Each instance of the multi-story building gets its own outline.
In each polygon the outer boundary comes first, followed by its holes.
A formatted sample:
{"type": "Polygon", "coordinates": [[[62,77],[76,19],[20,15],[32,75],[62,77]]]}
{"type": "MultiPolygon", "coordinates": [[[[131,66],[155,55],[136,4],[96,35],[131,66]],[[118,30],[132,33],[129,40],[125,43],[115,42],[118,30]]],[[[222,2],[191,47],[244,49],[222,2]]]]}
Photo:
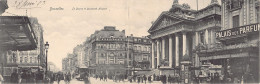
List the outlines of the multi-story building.
{"type": "Polygon", "coordinates": [[[259,21],[260,23],[259,16],[259,4],[260,4],[259,0],[221,0],[222,7],[221,5],[222,12],[221,21],[222,25],[221,30],[216,32],[215,36],[217,39],[218,43],[214,43],[213,45],[202,45],[198,47],[198,54],[199,58],[202,63],[210,63],[210,64],[222,66],[222,74],[220,74],[224,76],[224,80],[228,78],[242,80],[246,83],[254,83],[259,82],[259,27],[260,29],[259,21]],[[207,46],[212,46],[210,47],[207,46]]]}
{"type": "Polygon", "coordinates": [[[77,58],[77,66],[76,67],[80,68],[81,67],[85,67],[85,66],[84,62],[85,64],[84,60],[84,56],[85,54],[83,45],[78,45],[74,48],[73,53],[77,58]]]}
{"type": "MultiPolygon", "coordinates": [[[[151,57],[151,42],[148,37],[134,37],[132,34],[131,36],[127,36],[126,44],[127,46],[127,53],[128,55],[126,59],[128,61],[127,64],[128,66],[131,70],[133,72],[136,72],[136,74],[141,73],[143,73],[143,71],[150,71],[151,57]]],[[[135,73],[131,73],[133,74],[135,73]]]]}
{"type": "Polygon", "coordinates": [[[64,72],[68,72],[68,68],[69,64],[68,65],[69,61],[68,63],[68,58],[63,58],[62,61],[62,71],[64,72]]]}
{"type": "Polygon", "coordinates": [[[50,71],[54,73],[57,73],[59,71],[55,64],[52,62],[48,62],[48,68],[47,66],[48,70],[49,71],[50,71]]]}
{"type": "Polygon", "coordinates": [[[160,70],[159,74],[164,75],[179,75],[179,72],[182,67],[180,65],[182,59],[186,56],[190,59],[191,59],[193,66],[197,67],[201,65],[199,62],[199,59],[196,53],[193,52],[193,48],[194,50],[198,44],[209,44],[214,43],[216,39],[215,39],[214,35],[217,30],[220,30],[221,18],[221,7],[218,2],[217,0],[211,0],[211,3],[206,7],[202,9],[198,10],[192,10],[188,4],[179,4],[178,0],[174,0],[172,7],[169,11],[165,11],[161,13],[157,20],[153,23],[151,27],[148,31],[150,35],[152,42],[152,68],[160,70]]]}
{"type": "Polygon", "coordinates": [[[90,55],[91,53],[90,60],[90,65],[92,66],[96,66],[95,69],[97,74],[106,74],[125,73],[125,67],[124,67],[126,60],[125,61],[126,53],[125,35],[125,31],[124,30],[122,31],[116,30],[116,28],[112,26],[105,26],[103,30],[97,31],[93,34],[91,36],[89,40],[91,46],[91,50],[90,55]]]}
{"type": "Polygon", "coordinates": [[[44,66],[45,60],[44,50],[43,31],[42,26],[39,24],[37,18],[30,17],[29,19],[32,25],[31,25],[37,39],[37,48],[33,50],[21,51],[17,50],[15,51],[11,51],[7,52],[6,57],[6,67],[4,68],[5,70],[5,76],[10,76],[13,70],[26,71],[31,71],[35,73],[38,69],[42,69],[45,65],[44,66]]]}

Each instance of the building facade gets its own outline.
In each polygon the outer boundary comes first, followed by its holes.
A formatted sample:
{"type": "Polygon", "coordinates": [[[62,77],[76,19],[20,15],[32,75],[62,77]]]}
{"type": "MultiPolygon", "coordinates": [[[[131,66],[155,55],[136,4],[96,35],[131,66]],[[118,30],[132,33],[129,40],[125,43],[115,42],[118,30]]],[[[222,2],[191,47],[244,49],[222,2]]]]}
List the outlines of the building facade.
{"type": "Polygon", "coordinates": [[[95,66],[96,74],[110,74],[121,73],[125,73],[125,69],[126,59],[125,61],[126,55],[125,32],[123,29],[122,31],[116,30],[116,28],[112,26],[105,26],[103,30],[97,31],[93,34],[91,36],[89,40],[91,45],[91,50],[90,55],[91,53],[90,60],[91,66],[95,66]]]}
{"type": "Polygon", "coordinates": [[[217,0],[211,0],[211,3],[206,7],[202,9],[198,10],[192,10],[188,4],[180,4],[179,5],[178,0],[174,0],[172,7],[169,11],[165,11],[161,13],[157,20],[153,23],[151,27],[148,31],[150,34],[152,42],[152,68],[160,70],[160,75],[172,75],[176,76],[180,75],[178,71],[182,70],[180,64],[182,58],[186,55],[190,58],[193,66],[199,67],[202,64],[199,62],[199,58],[197,54],[194,50],[198,44],[211,44],[215,42],[216,42],[216,38],[214,36],[216,31],[220,30],[221,24],[221,7],[218,2],[217,0]]]}
{"type": "Polygon", "coordinates": [[[33,50],[28,50],[24,51],[14,50],[16,51],[9,50],[6,54],[6,66],[4,68],[4,76],[11,76],[11,73],[16,70],[20,71],[19,72],[25,71],[30,71],[34,73],[35,73],[40,69],[44,70],[45,62],[45,53],[43,37],[43,31],[42,27],[38,22],[37,18],[31,17],[29,19],[32,25],[32,30],[33,28],[37,41],[36,41],[37,46],[38,47],[33,50]]]}
{"type": "Polygon", "coordinates": [[[253,82],[259,81],[259,29],[259,0],[222,0],[220,6],[218,0],[211,0],[211,3],[206,7],[202,9],[198,10],[191,10],[187,4],[179,5],[178,0],[174,0],[172,7],[169,11],[162,12],[162,13],[148,31],[151,35],[152,43],[152,68],[161,70],[160,75],[168,74],[167,70],[170,70],[169,74],[176,74],[181,75],[178,71],[182,70],[186,71],[180,65],[180,60],[185,56],[190,57],[193,71],[189,74],[195,77],[210,77],[218,75],[219,76],[224,76],[224,79],[227,78],[243,80],[247,80],[248,83],[253,82]],[[207,72],[200,67],[206,67],[206,66],[210,69],[207,72]]]}
{"type": "Polygon", "coordinates": [[[209,63],[209,64],[221,66],[221,73],[219,73],[219,74],[224,76],[224,80],[229,78],[233,80],[234,79],[243,80],[243,82],[248,83],[254,83],[259,82],[259,27],[260,29],[259,20],[259,0],[223,0],[221,1],[222,7],[221,5],[222,12],[221,21],[222,25],[221,30],[217,31],[215,35],[216,38],[218,43],[213,44],[210,48],[209,45],[200,46],[198,54],[199,58],[202,63],[209,63]]]}
{"type": "Polygon", "coordinates": [[[127,50],[127,59],[126,57],[128,67],[131,71],[133,73],[128,73],[133,75],[135,71],[136,74],[141,73],[144,71],[150,71],[151,67],[151,42],[149,38],[147,37],[134,37],[132,34],[131,36],[127,36],[127,42],[126,40],[127,50]]]}

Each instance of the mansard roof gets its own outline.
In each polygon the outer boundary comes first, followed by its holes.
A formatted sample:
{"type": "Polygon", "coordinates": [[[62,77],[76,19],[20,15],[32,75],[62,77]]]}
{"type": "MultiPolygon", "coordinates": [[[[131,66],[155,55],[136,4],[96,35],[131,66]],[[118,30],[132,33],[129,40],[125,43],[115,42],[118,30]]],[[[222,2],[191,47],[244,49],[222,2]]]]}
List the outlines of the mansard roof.
{"type": "Polygon", "coordinates": [[[96,31],[95,32],[95,33],[91,35],[91,38],[111,38],[109,37],[113,36],[113,38],[125,38],[125,34],[123,29],[123,31],[116,30],[115,27],[109,26],[105,26],[104,29],[96,31]]]}

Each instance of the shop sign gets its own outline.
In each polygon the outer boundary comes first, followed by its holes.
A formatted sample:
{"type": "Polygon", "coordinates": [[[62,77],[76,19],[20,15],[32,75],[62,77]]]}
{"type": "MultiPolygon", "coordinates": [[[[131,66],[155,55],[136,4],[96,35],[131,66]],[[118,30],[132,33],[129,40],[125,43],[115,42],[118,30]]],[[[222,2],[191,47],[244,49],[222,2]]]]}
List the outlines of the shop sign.
{"type": "Polygon", "coordinates": [[[258,24],[254,24],[243,26],[230,29],[224,30],[217,32],[216,33],[216,38],[232,37],[235,36],[245,34],[253,33],[254,32],[258,32],[260,29],[260,24],[256,23],[258,24]]]}

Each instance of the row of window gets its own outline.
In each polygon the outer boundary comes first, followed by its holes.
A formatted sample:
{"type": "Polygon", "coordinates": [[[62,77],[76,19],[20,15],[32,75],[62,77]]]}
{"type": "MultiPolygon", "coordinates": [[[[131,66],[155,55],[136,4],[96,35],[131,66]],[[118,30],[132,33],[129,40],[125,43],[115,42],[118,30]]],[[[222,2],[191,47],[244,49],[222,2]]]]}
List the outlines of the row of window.
{"type": "Polygon", "coordinates": [[[150,41],[146,39],[142,39],[134,38],[134,42],[148,42],[150,41]]]}
{"type": "Polygon", "coordinates": [[[149,52],[150,51],[150,47],[146,46],[134,46],[134,50],[141,51],[148,51],[149,52]]]}
{"type": "Polygon", "coordinates": [[[98,64],[124,64],[124,59],[116,59],[116,60],[113,58],[109,58],[109,60],[107,61],[104,59],[102,59],[98,60],[98,64]]]}
{"type": "Polygon", "coordinates": [[[124,49],[125,47],[125,46],[122,42],[121,44],[115,43],[112,43],[108,44],[96,44],[96,48],[99,49],[124,49]]]}
{"type": "MultiPolygon", "coordinates": [[[[37,57],[20,57],[20,59],[18,61],[21,63],[37,63],[38,61],[37,57]]],[[[9,60],[7,60],[11,63],[16,63],[17,61],[17,57],[9,57],[9,60]]]]}

